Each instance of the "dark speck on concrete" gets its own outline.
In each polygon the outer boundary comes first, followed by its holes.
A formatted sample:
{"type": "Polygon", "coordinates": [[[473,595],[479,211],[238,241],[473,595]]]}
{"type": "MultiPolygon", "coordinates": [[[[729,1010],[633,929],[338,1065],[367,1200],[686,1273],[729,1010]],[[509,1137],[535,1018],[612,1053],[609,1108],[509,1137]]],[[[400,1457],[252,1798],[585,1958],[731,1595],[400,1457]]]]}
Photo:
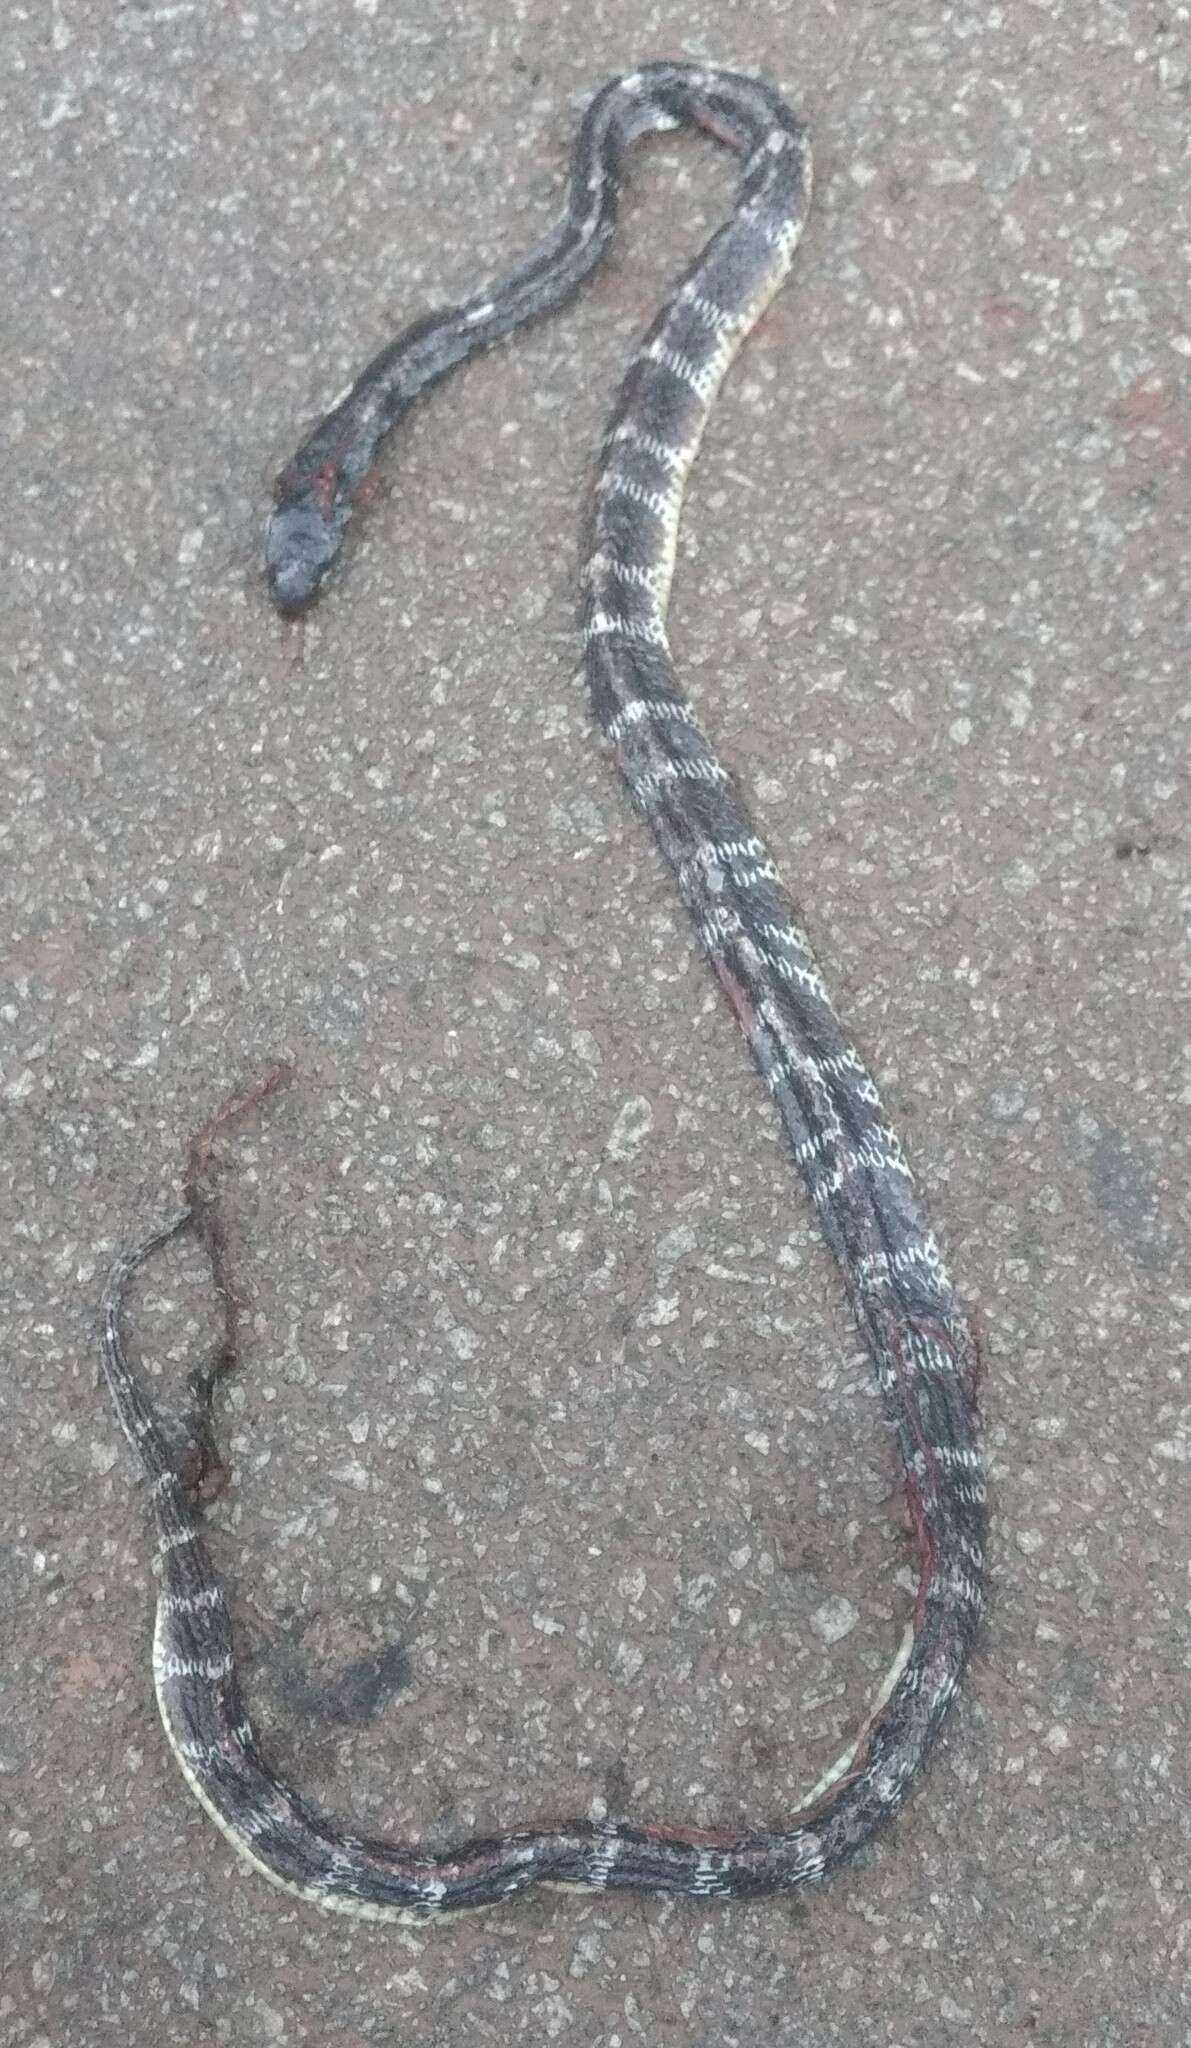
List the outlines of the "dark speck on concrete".
{"type": "Polygon", "coordinates": [[[1072,1152],[1086,1174],[1092,1197],[1111,1232],[1142,1265],[1162,1270],[1170,1264],[1174,1249],[1174,1232],[1162,1212],[1162,1202],[1155,1173],[1135,1144],[1130,1142],[1119,1128],[1085,1110],[1075,1115],[1070,1126],[1072,1152]]]}
{"type": "Polygon", "coordinates": [[[381,1651],[354,1659],[333,1675],[315,1677],[290,1650],[274,1650],[265,1657],[273,1683],[291,1713],[349,1726],[363,1727],[378,1718],[410,1683],[410,1661],[402,1644],[392,1644],[381,1651]]]}

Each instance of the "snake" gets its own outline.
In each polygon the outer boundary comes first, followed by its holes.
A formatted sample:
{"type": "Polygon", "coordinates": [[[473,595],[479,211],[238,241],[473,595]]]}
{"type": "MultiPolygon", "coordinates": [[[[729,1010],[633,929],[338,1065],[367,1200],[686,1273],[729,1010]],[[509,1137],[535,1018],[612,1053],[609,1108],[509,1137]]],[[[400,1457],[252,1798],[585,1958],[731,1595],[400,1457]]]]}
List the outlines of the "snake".
{"type": "MultiPolygon", "coordinates": [[[[188,1226],[207,1243],[217,1286],[228,1292],[212,1204],[193,1157],[184,1206],[114,1261],[102,1299],[100,1350],[108,1387],[147,1489],[159,1566],[152,1672],[167,1741],[192,1792],[247,1863],[293,1897],[360,1918],[415,1924],[498,1903],[539,1885],[724,1899],[793,1893],[831,1877],[899,1811],[922,1769],[972,1653],[983,1611],[987,1510],[979,1419],[977,1346],[875,1084],[835,1011],[807,936],[742,795],[708,743],[676,679],[665,626],[683,489],[722,378],[789,271],[811,202],[812,162],[806,127],[775,88],[754,76],[686,62],[656,61],[609,81],[591,100],[580,124],[561,222],[504,280],[414,322],[372,360],[280,474],[264,552],[268,590],[282,614],[299,615],[318,597],[383,442],[421,392],[477,352],[567,298],[598,263],[616,227],[625,152],[641,135],[690,125],[735,155],[741,175],[734,206],[663,303],[630,362],[601,442],[586,519],[581,606],[583,666],[596,721],[664,857],[778,1114],[868,1350],[903,1469],[917,1586],[903,1639],[847,1748],[780,1826],[713,1828],[668,1825],[613,1812],[480,1835],[446,1846],[360,1837],[312,1805],[273,1770],[249,1714],[237,1669],[229,1604],[202,1534],[211,1395],[229,1354],[191,1373],[189,1420],[166,1419],[125,1349],[126,1298],[137,1269],[188,1226]]],[[[217,1124],[275,1084],[276,1074],[213,1119],[201,1152],[217,1124]]]]}

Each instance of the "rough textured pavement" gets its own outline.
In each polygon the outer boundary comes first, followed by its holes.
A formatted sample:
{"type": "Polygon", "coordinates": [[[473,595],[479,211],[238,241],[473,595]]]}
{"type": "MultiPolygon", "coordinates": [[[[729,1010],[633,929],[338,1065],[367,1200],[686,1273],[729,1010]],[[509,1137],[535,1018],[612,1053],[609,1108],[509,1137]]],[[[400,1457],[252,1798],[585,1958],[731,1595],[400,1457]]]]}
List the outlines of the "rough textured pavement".
{"type": "MultiPolygon", "coordinates": [[[[5,172],[1,1061],[5,1488],[0,1513],[0,2041],[16,2044],[519,2044],[941,2048],[956,2041],[1103,2048],[1191,2041],[1187,951],[1190,8],[1119,1],[718,7],[319,0],[303,5],[11,4],[0,32],[5,172]],[[859,1867],[809,1901],[725,1909],[550,1894],[422,1934],[321,1919],[239,1871],[167,1756],[149,1687],[150,1573],[138,1491],[94,1373],[95,1302],[111,1248],[174,1203],[184,1140],[230,1090],[287,1053],[297,1081],[229,1147],[231,1219],[249,1314],[244,1370],[220,1417],[234,1479],[211,1515],[261,1723],[284,1770],[369,1830],[453,1833],[603,1801],[660,1818],[778,1818],[846,1740],[907,1612],[907,1532],[867,1367],[764,1096],[574,689],[574,537],[588,457],[631,339],[731,193],[730,169],[689,137],[645,147],[615,255],[579,305],[454,379],[411,424],[317,617],[286,629],[264,602],[258,560],[269,482],[299,430],[401,319],[501,268],[553,219],[581,98],[609,72],[656,54],[722,58],[777,78],[814,123],[819,197],[796,275],[731,377],[691,489],[673,610],[679,665],[802,900],[842,1007],[873,1059],[984,1335],[997,1551],[990,1620],[965,1698],[909,1811],[859,1867]]],[[[210,1287],[187,1249],[153,1270],[138,1297],[141,1354],[176,1380],[212,1334],[210,1287]]]]}

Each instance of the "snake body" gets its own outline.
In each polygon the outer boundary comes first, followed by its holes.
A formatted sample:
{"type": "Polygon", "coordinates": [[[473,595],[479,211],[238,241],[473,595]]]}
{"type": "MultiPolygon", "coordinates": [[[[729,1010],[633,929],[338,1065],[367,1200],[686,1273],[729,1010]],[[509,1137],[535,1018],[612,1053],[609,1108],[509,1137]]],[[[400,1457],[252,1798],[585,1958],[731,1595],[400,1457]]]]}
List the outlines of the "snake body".
{"type": "MultiPolygon", "coordinates": [[[[413,325],[373,361],[282,473],[267,538],[267,573],[278,606],[297,612],[316,596],[381,441],[423,387],[522,322],[558,304],[596,264],[614,228],[623,152],[639,134],[691,122],[743,160],[738,202],[654,319],[624,379],[598,459],[583,580],[584,663],[595,712],[638,806],[653,829],[784,1126],[869,1349],[903,1462],[919,1581],[908,1633],[853,1743],[783,1827],[749,1831],[680,1829],[617,1817],[524,1827],[443,1850],[350,1836],[277,1778],[259,1745],[238,1684],[228,1606],[203,1541],[194,1477],[122,1348],[122,1303],[135,1268],[196,1217],[194,1201],[115,1263],[103,1302],[102,1357],[117,1413],[147,1478],[161,1564],[153,1665],[165,1733],[192,1791],[248,1862],[288,1892],[348,1914],[411,1922],[494,1903],[538,1883],[723,1898],[794,1891],[837,1870],[903,1805],[959,1684],[981,1614],[986,1509],[976,1410],[977,1353],[875,1086],[839,1021],[765,845],[677,687],[664,626],[683,486],[723,373],[786,275],[806,216],[811,177],[807,137],[776,91],[748,77],[679,63],[656,63],[604,86],[582,120],[564,218],[549,239],[501,284],[413,325]]],[[[196,1385],[195,1416],[210,1400],[211,1376],[196,1385]]]]}

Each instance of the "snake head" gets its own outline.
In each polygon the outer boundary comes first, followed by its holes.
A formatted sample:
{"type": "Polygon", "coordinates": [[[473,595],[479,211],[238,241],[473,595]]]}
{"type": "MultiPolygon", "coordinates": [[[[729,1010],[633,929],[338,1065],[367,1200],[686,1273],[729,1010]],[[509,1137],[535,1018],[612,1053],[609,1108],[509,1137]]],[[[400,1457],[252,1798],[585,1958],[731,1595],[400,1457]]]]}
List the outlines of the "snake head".
{"type": "Polygon", "coordinates": [[[339,548],[349,508],[335,509],[328,515],[307,491],[278,507],[269,519],[265,551],[267,577],[272,598],[281,613],[293,616],[305,610],[315,601],[325,575],[339,548]]]}

